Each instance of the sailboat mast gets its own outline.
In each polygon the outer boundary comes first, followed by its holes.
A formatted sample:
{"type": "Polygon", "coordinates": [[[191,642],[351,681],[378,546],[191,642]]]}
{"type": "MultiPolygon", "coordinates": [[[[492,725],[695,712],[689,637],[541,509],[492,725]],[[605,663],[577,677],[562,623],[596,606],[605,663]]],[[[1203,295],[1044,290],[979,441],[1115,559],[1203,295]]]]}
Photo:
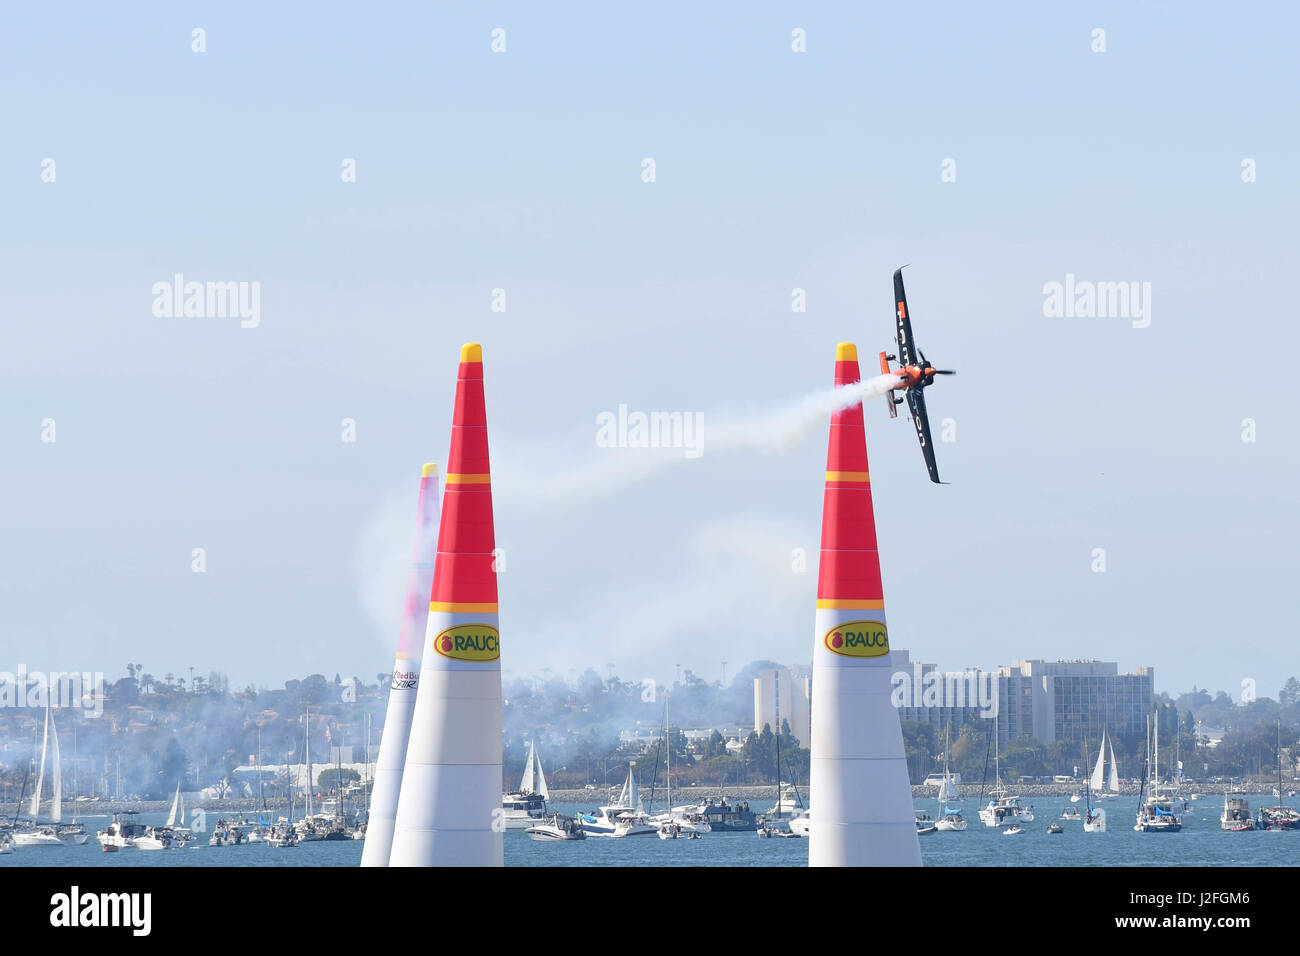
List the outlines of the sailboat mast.
{"type": "Polygon", "coordinates": [[[1152,784],[1153,790],[1153,797],[1158,797],[1159,793],[1159,762],[1158,741],[1159,719],[1159,710],[1157,710],[1154,725],[1153,732],[1154,748],[1153,752],[1154,758],[1154,772],[1152,784]]]}
{"type": "Polygon", "coordinates": [[[776,784],[777,790],[777,799],[776,804],[777,818],[781,819],[781,782],[780,753],[780,743],[781,735],[779,726],[776,741],[776,772],[777,780],[776,784]]]}
{"type": "Polygon", "coordinates": [[[305,818],[311,817],[311,800],[312,792],[310,746],[310,710],[308,706],[305,717],[305,749],[306,771],[305,818]]]}
{"type": "Polygon", "coordinates": [[[667,810],[671,821],[672,810],[671,787],[671,742],[670,735],[669,698],[666,693],[665,698],[665,736],[666,758],[667,810]]]}
{"type": "Polygon", "coordinates": [[[260,723],[258,729],[258,742],[256,760],[258,780],[259,780],[259,797],[261,805],[261,810],[264,812],[266,808],[265,805],[264,786],[262,776],[260,761],[262,746],[261,738],[262,736],[260,723]]]}
{"type": "Polygon", "coordinates": [[[1278,768],[1278,787],[1279,807],[1285,806],[1282,787],[1282,770],[1281,749],[1280,726],[1280,717],[1277,726],[1277,746],[1278,768]]]}

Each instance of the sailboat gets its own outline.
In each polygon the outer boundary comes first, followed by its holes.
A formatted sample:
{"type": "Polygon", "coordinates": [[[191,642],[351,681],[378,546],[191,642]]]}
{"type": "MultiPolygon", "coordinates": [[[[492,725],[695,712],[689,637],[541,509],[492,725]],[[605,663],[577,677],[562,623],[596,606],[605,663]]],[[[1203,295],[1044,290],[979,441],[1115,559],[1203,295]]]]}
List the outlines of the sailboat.
{"type": "Polygon", "coordinates": [[[501,795],[505,829],[524,829],[542,822],[546,817],[546,801],[550,798],[540,759],[534,743],[530,741],[528,753],[522,778],[517,791],[501,795]]]}
{"type": "Polygon", "coordinates": [[[1158,735],[1159,723],[1158,717],[1154,724],[1153,745],[1153,754],[1150,763],[1149,779],[1151,786],[1151,793],[1144,803],[1140,803],[1134,828],[1138,832],[1179,832],[1182,827],[1182,819],[1174,812],[1172,799],[1168,796],[1161,796],[1159,792],[1159,754],[1158,735]]]}
{"type": "Polygon", "coordinates": [[[995,787],[990,793],[991,799],[987,806],[978,811],[981,819],[987,827],[1001,827],[1006,825],[1033,821],[1032,807],[1022,807],[1019,795],[1009,795],[1000,780],[1000,761],[996,705],[993,720],[994,725],[995,787]]]}
{"type": "MultiPolygon", "coordinates": [[[[1086,813],[1083,819],[1083,828],[1086,833],[1106,832],[1106,816],[1103,808],[1093,808],[1091,804],[1092,790],[1091,779],[1085,781],[1085,793],[1086,813]]],[[[1086,740],[1083,745],[1084,749],[1084,760],[1086,765],[1087,757],[1086,740]]],[[[1099,767],[1103,748],[1099,747],[1099,767]]],[[[1100,769],[1094,771],[1094,777],[1099,777],[1100,769]]]]}
{"type": "Polygon", "coordinates": [[[951,723],[945,727],[945,752],[944,757],[945,765],[943,778],[938,791],[937,799],[941,805],[957,802],[961,802],[961,797],[957,787],[954,783],[949,767],[950,745],[950,737],[951,723]]]}
{"type": "Polygon", "coordinates": [[[61,770],[59,762],[56,730],[54,736],[55,746],[52,770],[54,779],[50,824],[40,823],[39,814],[45,778],[47,757],[50,751],[51,712],[47,701],[40,765],[36,786],[29,805],[30,822],[15,828],[12,834],[15,847],[42,846],[64,846],[63,841],[59,837],[57,827],[51,824],[57,824],[61,818],[61,770]]]}
{"type": "Polygon", "coordinates": [[[658,829],[649,823],[637,787],[633,761],[628,768],[628,774],[619,797],[615,803],[599,807],[594,813],[582,813],[579,818],[583,829],[588,836],[619,838],[633,836],[652,836],[657,834],[658,829]]]}
{"type": "Polygon", "coordinates": [[[784,817],[782,810],[782,796],[780,748],[781,733],[777,732],[776,739],[777,801],[771,812],[774,816],[765,816],[756,831],[757,836],[765,838],[801,838],[804,834],[791,828],[790,820],[784,817]]]}
{"type": "Polygon", "coordinates": [[[164,825],[168,827],[183,825],[184,817],[184,809],[183,798],[181,792],[181,782],[178,778],[178,782],[167,820],[164,825]]]}
{"type": "Polygon", "coordinates": [[[1286,806],[1283,798],[1280,723],[1279,718],[1277,735],[1278,771],[1278,785],[1273,791],[1280,801],[1275,807],[1261,807],[1259,811],[1259,829],[1272,831],[1290,830],[1300,828],[1300,812],[1286,806]]]}
{"type": "Polygon", "coordinates": [[[698,807],[686,805],[676,807],[672,806],[671,771],[671,757],[670,704],[667,695],[665,701],[665,722],[664,741],[666,756],[666,812],[650,817],[650,822],[658,826],[660,839],[672,839],[681,838],[696,839],[711,831],[711,827],[705,820],[698,807]]]}
{"type": "Polygon", "coordinates": [[[1116,762],[1113,747],[1113,741],[1109,739],[1105,727],[1099,749],[1098,758],[1088,785],[1096,799],[1110,798],[1119,793],[1119,781],[1116,762]],[[1109,746],[1109,777],[1104,774],[1108,744],[1109,746]]]}

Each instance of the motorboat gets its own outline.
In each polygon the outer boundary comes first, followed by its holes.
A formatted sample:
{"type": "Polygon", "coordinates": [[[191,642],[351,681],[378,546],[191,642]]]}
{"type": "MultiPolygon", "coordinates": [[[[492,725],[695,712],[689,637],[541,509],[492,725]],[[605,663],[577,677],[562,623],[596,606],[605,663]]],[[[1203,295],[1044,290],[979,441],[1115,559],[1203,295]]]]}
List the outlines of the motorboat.
{"type": "Polygon", "coordinates": [[[926,811],[918,811],[915,816],[916,831],[918,835],[925,835],[937,832],[937,827],[930,814],[926,811]]]}
{"type": "Polygon", "coordinates": [[[536,824],[527,828],[525,832],[535,841],[555,841],[580,840],[585,839],[587,835],[581,824],[577,819],[556,813],[552,817],[550,821],[536,824]]]}
{"type": "Polygon", "coordinates": [[[801,838],[802,834],[794,831],[788,818],[774,818],[763,822],[756,827],[755,834],[761,838],[801,838]]]}
{"type": "Polygon", "coordinates": [[[752,832],[758,828],[758,814],[750,809],[748,802],[733,804],[728,803],[725,797],[709,798],[697,806],[699,813],[712,830],[720,832],[752,832]]]}
{"type": "Polygon", "coordinates": [[[1032,822],[1034,818],[1032,806],[1026,807],[1021,804],[1019,796],[1003,794],[999,795],[994,790],[994,799],[989,802],[987,806],[979,810],[979,816],[987,827],[997,827],[1032,822]]]}
{"type": "Polygon", "coordinates": [[[1272,831],[1300,829],[1300,811],[1286,806],[1260,808],[1257,823],[1257,829],[1272,831]]]}
{"type": "Polygon", "coordinates": [[[803,837],[810,836],[812,822],[811,811],[812,810],[808,809],[790,818],[789,825],[791,832],[803,837]]]}
{"type": "Polygon", "coordinates": [[[1047,833],[1052,834],[1060,834],[1064,832],[1064,829],[1059,822],[1053,821],[1047,826],[1047,833]]]}
{"type": "Polygon", "coordinates": [[[1248,800],[1244,795],[1225,793],[1224,807],[1221,816],[1221,829],[1226,831],[1241,832],[1255,829],[1255,823],[1248,800]]]}
{"type": "Polygon", "coordinates": [[[1011,824],[1003,830],[1003,835],[1017,835],[1024,832],[1022,828],[1017,824],[1011,824]]]}
{"type": "Polygon", "coordinates": [[[77,846],[86,844],[89,839],[89,834],[84,825],[78,822],[55,827],[60,840],[64,845],[77,846]]]}
{"type": "Polygon", "coordinates": [[[658,832],[658,837],[662,840],[683,838],[683,831],[681,825],[675,822],[665,821],[659,825],[658,832]]]}
{"type": "Polygon", "coordinates": [[[1061,814],[1061,819],[1069,821],[1078,821],[1082,819],[1082,815],[1079,813],[1078,809],[1072,806],[1067,806],[1061,814]]]}
{"type": "Polygon", "coordinates": [[[265,842],[273,848],[293,848],[298,846],[300,842],[296,828],[287,824],[275,824],[267,834],[265,842]]]}
{"type": "Polygon", "coordinates": [[[149,828],[137,822],[138,813],[134,811],[123,811],[114,814],[112,821],[105,829],[98,831],[97,838],[103,848],[112,847],[116,850],[134,846],[134,841],[144,836],[149,828]]]}

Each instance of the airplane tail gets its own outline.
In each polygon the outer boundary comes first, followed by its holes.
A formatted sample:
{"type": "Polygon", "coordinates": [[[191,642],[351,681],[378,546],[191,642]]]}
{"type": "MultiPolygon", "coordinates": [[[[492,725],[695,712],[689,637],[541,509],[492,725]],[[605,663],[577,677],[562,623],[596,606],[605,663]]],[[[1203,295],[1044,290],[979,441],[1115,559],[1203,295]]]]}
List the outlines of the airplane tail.
{"type": "MultiPolygon", "coordinates": [[[[895,419],[897,416],[896,406],[898,403],[891,391],[885,395],[887,406],[891,419],[895,419]]],[[[880,363],[882,374],[889,375],[894,373],[890,367],[889,360],[886,352],[883,351],[879,353],[880,363]]]]}

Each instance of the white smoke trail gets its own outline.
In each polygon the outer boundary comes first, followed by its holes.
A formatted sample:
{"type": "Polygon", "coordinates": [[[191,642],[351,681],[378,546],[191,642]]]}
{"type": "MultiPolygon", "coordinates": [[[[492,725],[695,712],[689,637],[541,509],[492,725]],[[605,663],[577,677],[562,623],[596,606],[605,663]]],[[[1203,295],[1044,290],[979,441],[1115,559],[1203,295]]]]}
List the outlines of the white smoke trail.
{"type": "Polygon", "coordinates": [[[878,376],[837,388],[808,395],[801,401],[775,412],[749,419],[729,420],[724,417],[718,425],[710,425],[707,415],[705,421],[704,451],[718,450],[749,449],[773,452],[784,451],[793,444],[807,437],[818,428],[826,426],[831,414],[884,395],[899,381],[897,373],[878,376]]]}
{"type": "MultiPolygon", "coordinates": [[[[566,471],[547,470],[539,473],[534,463],[541,457],[532,452],[493,463],[494,490],[502,501],[530,499],[547,501],[611,493],[699,455],[685,455],[681,447],[631,448],[600,448],[597,453],[566,471]]],[[[828,424],[831,414],[884,395],[898,382],[897,374],[881,375],[837,388],[816,392],[782,408],[738,418],[727,414],[704,414],[698,451],[705,456],[741,451],[781,453],[828,424]]],[[[516,443],[505,443],[500,447],[518,449],[516,443]]],[[[558,456],[571,459],[578,456],[558,456]]],[[[553,453],[544,457],[554,459],[553,453]]]]}

